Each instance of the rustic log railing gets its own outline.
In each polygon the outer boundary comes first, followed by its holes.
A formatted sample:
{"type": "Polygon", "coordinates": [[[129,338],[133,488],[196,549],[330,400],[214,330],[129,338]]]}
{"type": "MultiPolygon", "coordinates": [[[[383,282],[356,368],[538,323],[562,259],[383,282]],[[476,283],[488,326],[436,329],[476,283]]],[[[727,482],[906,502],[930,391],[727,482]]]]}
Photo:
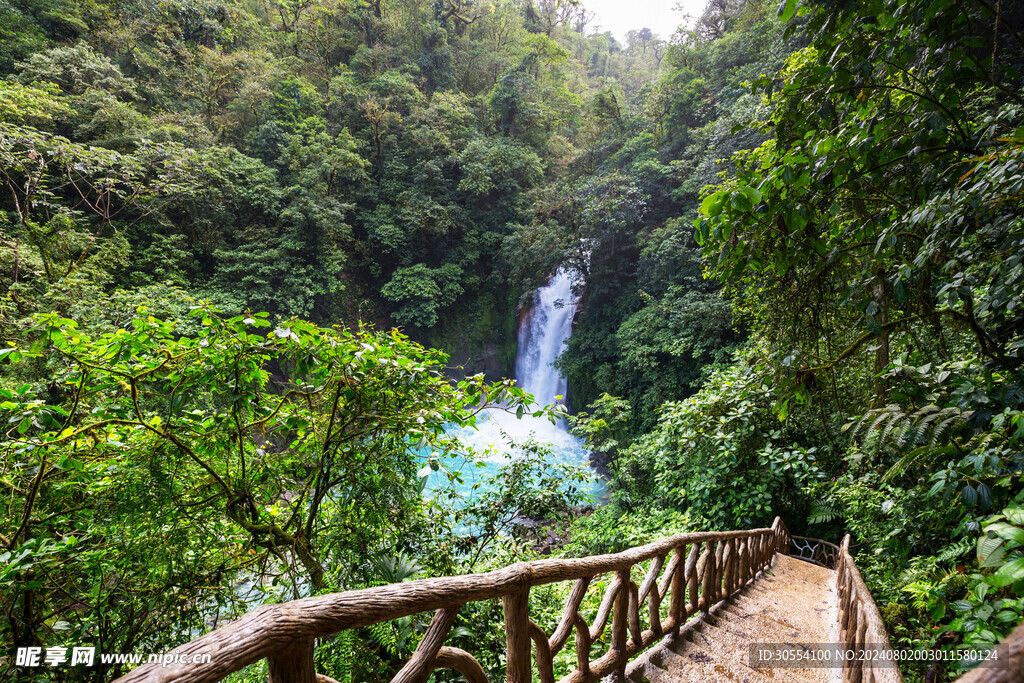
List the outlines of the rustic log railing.
{"type": "Polygon", "coordinates": [[[555,683],[553,659],[575,631],[576,667],[559,683],[590,683],[610,674],[622,674],[629,660],[668,634],[677,633],[685,622],[739,591],[770,565],[775,552],[788,552],[791,535],[778,517],[770,529],[682,534],[616,554],[574,559],[551,559],[518,564],[484,574],[426,579],[263,606],[236,621],[171,651],[183,664],[142,666],[118,681],[211,683],[266,658],[271,683],[332,683],[330,678],[314,673],[314,640],[347,630],[432,611],[436,611],[419,646],[391,683],[424,683],[435,669],[455,669],[470,683],[488,683],[484,670],[470,652],[443,645],[463,604],[501,598],[505,615],[507,682],[530,683],[535,669],[542,683],[555,683]],[[529,617],[528,602],[531,587],[563,581],[575,581],[560,620],[550,637],[529,617]],[[588,624],[580,610],[589,586],[599,577],[613,573],[592,623],[588,624]],[[610,617],[611,625],[605,653],[592,660],[592,647],[601,642],[610,617]],[[210,654],[206,663],[191,663],[193,655],[210,654]],[[633,577],[634,568],[644,575],[638,584],[633,577]],[[647,571],[638,564],[650,561],[647,571]]]}
{"type": "MultiPolygon", "coordinates": [[[[841,647],[849,652],[859,652],[868,649],[880,652],[877,659],[847,661],[843,671],[843,683],[902,683],[903,677],[892,658],[890,641],[879,611],[849,552],[850,536],[846,535],[840,547],[820,539],[796,536],[791,536],[790,556],[837,571],[838,607],[841,647]]],[[[1000,644],[997,665],[976,668],[957,679],[957,683],[1007,683],[1024,681],[1024,623],[1000,644]]]]}
{"type": "MultiPolygon", "coordinates": [[[[668,634],[678,634],[683,624],[743,589],[770,565],[776,551],[792,556],[837,570],[838,612],[841,645],[845,650],[892,649],[881,616],[849,552],[850,536],[845,537],[840,548],[818,539],[791,536],[779,517],[770,529],[682,534],[616,554],[574,559],[552,559],[518,564],[484,574],[426,579],[263,606],[236,621],[173,650],[163,663],[142,666],[117,681],[212,683],[266,658],[271,683],[336,683],[314,671],[314,641],[342,631],[435,611],[418,648],[390,683],[425,683],[435,669],[454,669],[470,683],[489,683],[486,673],[471,652],[443,645],[463,604],[501,598],[505,617],[507,682],[530,683],[536,670],[540,683],[555,683],[553,660],[575,631],[576,667],[558,683],[591,683],[610,674],[623,675],[628,661],[668,634]],[[531,587],[574,580],[565,609],[551,637],[530,619],[528,605],[531,587]],[[614,573],[590,625],[580,611],[589,587],[600,577],[614,573]],[[604,654],[592,660],[592,648],[602,641],[610,617],[611,628],[604,654]],[[639,585],[633,578],[634,568],[644,575],[639,585]],[[193,664],[194,655],[210,655],[193,664]]],[[[1022,625],[1003,645],[1007,667],[975,670],[960,679],[966,683],[1007,683],[1020,680],[1024,662],[1024,629],[1022,625]]],[[[843,683],[903,683],[901,672],[883,657],[880,662],[859,658],[845,663],[843,683]]]]}
{"type": "Polygon", "coordinates": [[[830,569],[837,569],[840,553],[840,548],[834,544],[820,539],[800,536],[791,536],[791,546],[789,552],[790,556],[830,569]]]}
{"type": "MultiPolygon", "coordinates": [[[[849,552],[850,536],[846,534],[839,550],[837,571],[838,605],[841,644],[845,650],[859,652],[867,648],[892,651],[887,631],[878,609],[849,552]]],[[[877,659],[859,658],[847,663],[843,671],[843,683],[901,683],[904,679],[890,656],[882,656],[877,659]]]]}

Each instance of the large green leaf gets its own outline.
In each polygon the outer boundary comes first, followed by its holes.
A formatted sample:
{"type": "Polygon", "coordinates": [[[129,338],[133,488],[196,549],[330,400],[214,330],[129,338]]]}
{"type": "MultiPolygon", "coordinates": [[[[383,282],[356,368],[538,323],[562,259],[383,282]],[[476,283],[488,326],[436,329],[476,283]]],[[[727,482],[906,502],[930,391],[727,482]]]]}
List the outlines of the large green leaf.
{"type": "Polygon", "coordinates": [[[735,191],[730,196],[730,200],[733,207],[740,211],[744,211],[746,212],[752,210],[753,204],[748,196],[741,191],[735,191]]]}
{"type": "Polygon", "coordinates": [[[784,0],[780,5],[778,12],[779,19],[784,23],[790,21],[794,15],[796,10],[796,0],[784,0]]]}
{"type": "Polygon", "coordinates": [[[990,537],[986,535],[978,539],[977,546],[977,551],[979,566],[984,567],[998,566],[1000,564],[1005,552],[1004,547],[1004,540],[997,537],[990,537]]]}
{"type": "Polygon", "coordinates": [[[1003,565],[996,573],[996,575],[1011,582],[1024,579],[1024,558],[1017,558],[1003,565]]]}
{"type": "Polygon", "coordinates": [[[719,215],[724,207],[725,199],[725,193],[721,191],[712,194],[705,197],[701,204],[701,211],[705,216],[714,217],[719,215]]]}

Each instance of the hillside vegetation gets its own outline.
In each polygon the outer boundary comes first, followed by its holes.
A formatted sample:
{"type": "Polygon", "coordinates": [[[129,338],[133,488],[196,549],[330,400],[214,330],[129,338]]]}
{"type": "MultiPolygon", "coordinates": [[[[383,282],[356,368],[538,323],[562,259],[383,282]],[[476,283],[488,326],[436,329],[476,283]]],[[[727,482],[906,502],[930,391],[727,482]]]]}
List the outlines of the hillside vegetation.
{"type": "MultiPolygon", "coordinates": [[[[899,647],[948,648],[996,643],[1024,618],[1024,3],[1014,0],[710,1],[701,16],[677,26],[638,27],[622,41],[600,31],[584,3],[550,0],[0,0],[0,410],[5,423],[0,478],[6,491],[0,537],[0,639],[4,648],[93,644],[102,652],[162,652],[265,602],[428,576],[483,570],[536,556],[538,535],[515,519],[541,519],[574,555],[619,550],[675,531],[766,526],[779,514],[795,533],[835,540],[850,532],[858,563],[899,647]],[[546,415],[512,381],[518,317],[557,267],[569,268],[581,298],[572,336],[558,365],[568,379],[571,428],[607,463],[609,502],[580,517],[584,473],[544,463],[548,446],[532,441],[467,499],[460,485],[480,458],[451,435],[487,406],[546,415]]],[[[425,624],[406,619],[345,634],[317,648],[318,670],[346,683],[389,680],[417,643],[425,624]]],[[[464,607],[451,643],[472,650],[493,678],[505,676],[500,605],[464,607]]],[[[0,657],[0,674],[20,680],[110,680],[121,668],[19,670],[0,657]]],[[[532,595],[531,616],[550,632],[566,596],[554,585],[532,595]]],[[[952,680],[954,668],[908,664],[907,680],[952,680]]],[[[555,673],[575,666],[571,655],[560,653],[555,673]]],[[[265,679],[258,665],[236,679],[265,679]]]]}

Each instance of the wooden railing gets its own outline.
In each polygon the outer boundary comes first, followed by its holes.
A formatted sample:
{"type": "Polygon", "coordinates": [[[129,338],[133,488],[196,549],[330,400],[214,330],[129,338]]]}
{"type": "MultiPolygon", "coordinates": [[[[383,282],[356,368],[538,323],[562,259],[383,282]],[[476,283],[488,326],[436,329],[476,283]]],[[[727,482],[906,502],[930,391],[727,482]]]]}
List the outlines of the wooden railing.
{"type": "MultiPolygon", "coordinates": [[[[840,642],[846,651],[860,652],[868,649],[892,651],[887,631],[878,609],[859,572],[849,552],[850,536],[846,534],[839,549],[837,572],[837,582],[839,605],[840,642]]],[[[883,654],[878,659],[857,657],[843,668],[843,683],[867,683],[882,682],[901,683],[903,678],[892,658],[883,654]]]]}
{"type": "MultiPolygon", "coordinates": [[[[684,623],[741,590],[769,566],[776,551],[793,556],[837,570],[840,643],[845,650],[892,649],[881,616],[849,552],[850,536],[838,547],[818,539],[791,536],[779,517],[770,529],[682,534],[617,554],[574,559],[556,559],[522,563],[484,574],[426,579],[260,607],[236,621],[170,652],[188,663],[194,655],[211,655],[201,663],[141,666],[117,681],[211,683],[266,658],[271,683],[335,683],[314,670],[314,640],[347,630],[432,611],[434,615],[416,651],[390,683],[424,683],[435,669],[454,669],[470,683],[488,683],[487,674],[470,652],[443,645],[463,604],[501,598],[505,615],[507,682],[528,683],[536,670],[541,683],[555,683],[553,661],[575,631],[576,667],[558,683],[590,683],[609,674],[623,674],[628,661],[668,634],[677,634],[684,623]],[[527,605],[531,587],[563,581],[575,581],[558,625],[550,637],[530,619],[527,605]],[[615,577],[608,583],[592,624],[587,623],[580,611],[587,590],[598,577],[613,573],[615,577]],[[591,652],[606,630],[610,616],[611,628],[606,651],[595,660],[591,652]],[[632,578],[634,568],[650,561],[639,586],[632,578]]],[[[1007,667],[979,669],[963,677],[964,683],[1007,683],[1020,680],[1024,661],[1024,625],[1005,642],[1007,667]]],[[[881,662],[855,658],[843,670],[844,683],[902,683],[901,672],[883,657],[881,662]]]]}
{"type": "Polygon", "coordinates": [[[770,529],[682,534],[616,554],[575,559],[553,559],[522,563],[484,574],[426,579],[263,606],[236,621],[177,648],[171,654],[180,658],[209,654],[209,662],[142,666],[118,681],[178,681],[184,683],[211,683],[266,658],[271,683],[332,683],[330,678],[314,673],[314,640],[347,630],[427,612],[435,613],[418,647],[391,683],[424,683],[435,669],[455,669],[470,683],[487,683],[486,673],[471,653],[443,645],[463,604],[500,598],[503,602],[506,637],[507,682],[530,683],[535,669],[542,683],[554,683],[553,659],[575,631],[576,667],[559,683],[590,683],[609,674],[622,674],[629,660],[669,633],[676,633],[687,620],[736,593],[770,565],[775,552],[788,552],[791,535],[778,517],[770,529]],[[531,587],[574,580],[561,620],[550,636],[529,618],[528,601],[531,587]],[[588,588],[598,577],[614,573],[590,625],[579,612],[588,588]],[[611,628],[604,653],[593,660],[591,651],[604,634],[610,616],[611,628]],[[633,569],[650,560],[641,582],[634,581],[633,569]]]}
{"type": "MultiPolygon", "coordinates": [[[[850,536],[846,535],[841,547],[820,539],[796,536],[791,536],[790,556],[837,571],[837,583],[839,602],[838,616],[840,628],[841,647],[848,652],[877,651],[880,656],[876,659],[855,659],[847,662],[843,672],[843,683],[902,683],[903,677],[890,655],[892,651],[887,631],[878,609],[849,552],[850,536]]],[[[978,668],[958,678],[956,683],[1017,683],[1024,680],[1024,623],[998,646],[999,656],[988,666],[978,668]]]]}
{"type": "Polygon", "coordinates": [[[791,536],[791,542],[789,553],[792,557],[798,558],[829,569],[837,569],[840,553],[840,548],[834,544],[820,539],[800,536],[791,536]]]}

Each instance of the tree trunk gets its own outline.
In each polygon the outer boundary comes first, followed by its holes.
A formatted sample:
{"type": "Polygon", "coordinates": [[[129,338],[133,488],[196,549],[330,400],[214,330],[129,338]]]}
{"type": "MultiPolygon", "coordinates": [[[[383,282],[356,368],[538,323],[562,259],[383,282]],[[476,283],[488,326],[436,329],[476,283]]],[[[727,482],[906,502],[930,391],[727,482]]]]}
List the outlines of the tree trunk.
{"type": "Polygon", "coordinates": [[[874,367],[874,402],[873,407],[879,408],[885,405],[887,394],[887,385],[881,375],[890,362],[889,348],[888,313],[888,289],[885,271],[882,266],[877,266],[874,273],[874,278],[872,286],[872,298],[878,309],[876,316],[879,331],[876,337],[876,345],[874,367]]]}

